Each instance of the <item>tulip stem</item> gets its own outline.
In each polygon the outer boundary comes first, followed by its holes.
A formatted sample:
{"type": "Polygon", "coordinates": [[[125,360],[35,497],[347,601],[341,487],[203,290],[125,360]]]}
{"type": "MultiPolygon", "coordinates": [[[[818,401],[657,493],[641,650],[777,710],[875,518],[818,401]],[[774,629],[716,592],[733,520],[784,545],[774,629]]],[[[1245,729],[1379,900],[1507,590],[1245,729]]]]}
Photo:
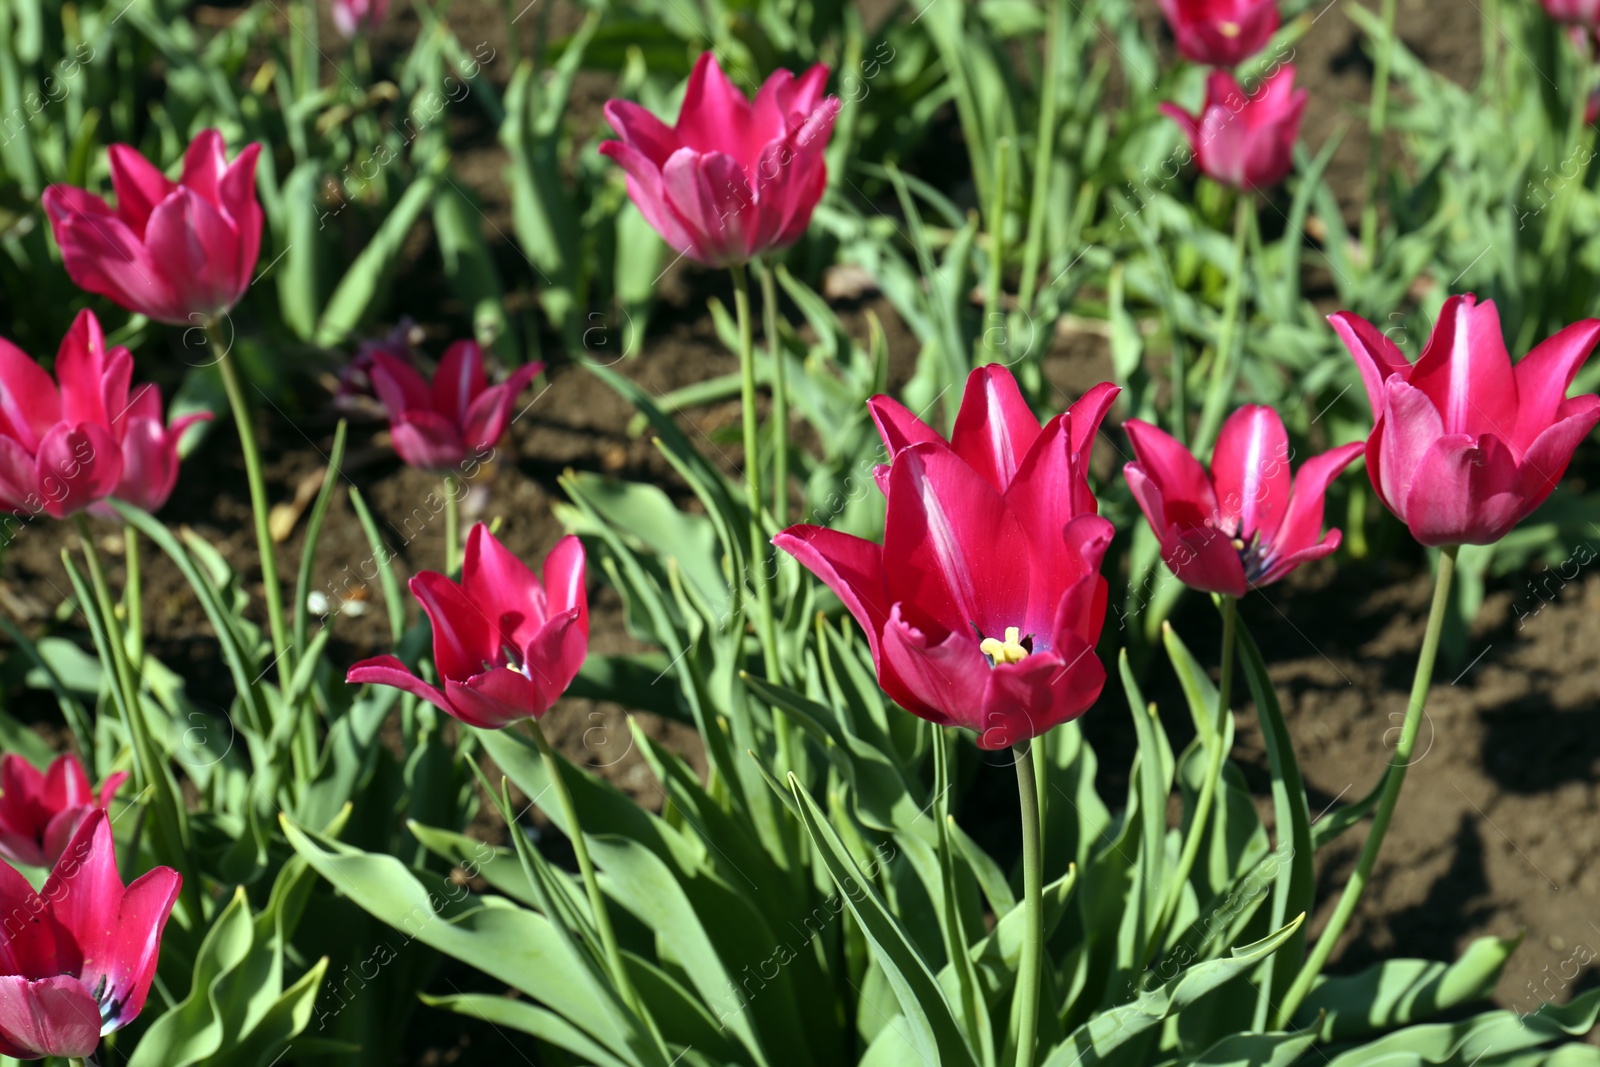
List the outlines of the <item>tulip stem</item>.
{"type": "Polygon", "coordinates": [[[1196,452],[1201,453],[1211,445],[1220,426],[1223,414],[1237,378],[1239,361],[1234,358],[1247,269],[1247,247],[1255,210],[1253,195],[1247,191],[1239,191],[1235,214],[1233,272],[1229,282],[1207,394],[1203,403],[1200,420],[1193,442],[1196,452]]]}
{"type": "Polygon", "coordinates": [[[1042,851],[1038,786],[1030,752],[1031,744],[1021,744],[1014,748],[1021,814],[1025,925],[1016,994],[1020,1001],[1019,1026],[1016,1050],[1016,1067],[1032,1067],[1039,1012],[1039,1000],[1043,946],[1043,921],[1042,902],[1043,884],[1042,851]]]}
{"type": "Polygon", "coordinates": [[[142,671],[144,659],[144,640],[142,616],[142,581],[138,531],[130,524],[123,524],[126,581],[123,596],[128,632],[128,656],[134,671],[138,673],[142,671]]]}
{"type": "Polygon", "coordinates": [[[1361,218],[1361,241],[1369,271],[1373,268],[1377,257],[1378,191],[1382,176],[1382,149],[1387,126],[1390,72],[1396,26],[1396,0],[1382,0],[1380,16],[1384,35],[1377,45],[1369,122],[1369,153],[1366,180],[1366,201],[1361,218]]]}
{"type": "Polygon", "coordinates": [[[1284,1029],[1315,982],[1356,907],[1372,871],[1402,789],[1419,730],[1446,615],[1458,546],[1446,546],[1440,550],[1434,594],[1399,742],[1386,772],[1373,823],[1353,872],[1325,929],[1280,1005],[1273,1028],[1284,1029]]]}
{"type": "Polygon", "coordinates": [[[759,428],[756,409],[756,383],[753,334],[748,275],[743,263],[735,263],[729,267],[733,279],[741,365],[741,394],[750,553],[749,566],[758,601],[757,627],[765,660],[765,676],[774,679],[777,666],[776,639],[772,615],[772,598],[764,563],[767,557],[767,545],[762,528],[762,482],[759,458],[759,428]]]}
{"type": "Polygon", "coordinates": [[[1046,0],[1045,9],[1047,28],[1043,63],[1041,69],[1039,124],[1035,140],[1036,150],[1033,166],[1033,183],[1018,298],[1018,309],[1025,315],[1032,315],[1041,262],[1055,150],[1054,143],[1056,134],[1058,77],[1064,79],[1064,72],[1058,69],[1061,53],[1060,0],[1046,0]]]}
{"type": "Polygon", "coordinates": [[[1237,598],[1223,594],[1220,606],[1223,622],[1220,674],[1215,715],[1213,721],[1214,737],[1201,739],[1209,755],[1206,773],[1176,870],[1146,951],[1150,958],[1158,951],[1181,902],[1183,889],[1194,867],[1208,824],[1225,755],[1224,740],[1227,730],[1227,717],[1230,713],[1237,628],[1237,598]]]}
{"type": "Polygon", "coordinates": [[[778,306],[774,268],[764,263],[759,272],[763,304],[763,327],[771,364],[771,383],[773,403],[772,437],[774,453],[773,515],[778,530],[787,527],[789,497],[788,448],[789,414],[783,351],[778,326],[778,306]]]}
{"type": "Polygon", "coordinates": [[[460,564],[460,506],[457,494],[459,489],[459,481],[454,473],[445,473],[443,483],[445,502],[445,563],[444,572],[447,576],[455,574],[460,564]]]}
{"type": "Polygon", "coordinates": [[[567,835],[573,847],[605,956],[618,990],[628,1007],[643,1019],[644,1014],[637,994],[626,970],[623,958],[578,818],[576,807],[563,775],[560,761],[535,718],[526,719],[532,737],[539,751],[553,790],[564,817],[567,835]]]}
{"type": "Polygon", "coordinates": [[[213,321],[207,324],[207,334],[219,353],[217,364],[235,421],[245,465],[254,518],[270,633],[281,687],[286,689],[293,673],[292,652],[285,623],[273,540],[270,531],[269,508],[260,456],[255,437],[251,414],[231,352],[231,342],[222,334],[219,324],[213,321]]]}

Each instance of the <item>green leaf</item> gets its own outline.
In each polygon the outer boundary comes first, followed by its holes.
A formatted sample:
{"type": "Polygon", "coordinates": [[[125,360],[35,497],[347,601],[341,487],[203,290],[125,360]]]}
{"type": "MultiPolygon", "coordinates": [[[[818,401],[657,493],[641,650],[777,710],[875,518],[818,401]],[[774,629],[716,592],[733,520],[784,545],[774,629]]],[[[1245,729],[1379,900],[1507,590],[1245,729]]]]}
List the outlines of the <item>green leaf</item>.
{"type": "Polygon", "coordinates": [[[1334,1057],[1325,1067],[1370,1067],[1374,1064],[1401,1066],[1429,1064],[1473,1064],[1493,1054],[1497,1057],[1547,1044],[1564,1036],[1586,1034],[1600,1016],[1600,988],[1581,994],[1563,1006],[1546,1005],[1526,1016],[1510,1010],[1491,1011],[1472,1018],[1449,1023],[1427,1024],[1405,1028],[1334,1057]]]}
{"type": "Polygon", "coordinates": [[[924,1061],[947,1067],[975,1067],[975,1061],[936,978],[876,891],[871,880],[854,861],[814,801],[791,774],[788,785],[797,799],[800,817],[818,851],[818,856],[872,948],[874,958],[891,984],[909,1027],[912,1045],[924,1061]]]}
{"type": "Polygon", "coordinates": [[[329,347],[342,343],[354,333],[376,296],[383,281],[399,260],[399,253],[414,224],[434,198],[442,170],[448,161],[448,155],[441,152],[432,168],[417,179],[403,194],[365,247],[350,266],[323,310],[314,338],[316,345],[329,347]]]}
{"type": "Polygon", "coordinates": [[[1197,1057],[1183,1062],[1194,1067],[1289,1067],[1318,1039],[1315,1030],[1291,1033],[1275,1032],[1251,1034],[1233,1034],[1219,1041],[1197,1057]]]}

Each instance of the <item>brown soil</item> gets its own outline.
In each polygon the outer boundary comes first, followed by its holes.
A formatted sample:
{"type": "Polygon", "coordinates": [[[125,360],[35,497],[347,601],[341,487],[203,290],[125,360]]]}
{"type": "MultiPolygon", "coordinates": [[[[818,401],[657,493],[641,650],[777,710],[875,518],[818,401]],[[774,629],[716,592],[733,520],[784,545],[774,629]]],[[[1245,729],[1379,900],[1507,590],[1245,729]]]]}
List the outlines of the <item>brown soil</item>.
{"type": "MultiPolygon", "coordinates": [[[[1495,581],[1461,663],[1440,665],[1422,745],[1377,873],[1334,967],[1341,970],[1393,955],[1452,959],[1473,936],[1528,932],[1496,996],[1500,1004],[1530,1010],[1541,996],[1564,1001],[1574,990],[1553,977],[1577,948],[1600,945],[1600,835],[1599,736],[1586,716],[1600,694],[1600,577],[1583,572],[1522,626],[1540,602],[1523,588],[1525,576],[1495,581]]],[[[1427,607],[1428,579],[1411,558],[1330,564],[1245,602],[1243,616],[1263,645],[1313,794],[1314,811],[1364,795],[1387,760],[1427,607]]],[[[579,365],[560,362],[548,371],[548,386],[515,423],[475,505],[483,517],[504,516],[504,541],[525,557],[540,557],[562,533],[550,510],[564,468],[592,470],[681,488],[648,442],[624,431],[632,412],[579,365]]],[[[727,297],[721,280],[680,264],[664,282],[665,301],[640,352],[618,368],[656,393],[735,368],[702,310],[708,293],[727,297]]],[[[443,552],[443,523],[406,524],[434,488],[431,478],[400,465],[380,442],[381,424],[355,424],[341,476],[362,489],[398,554],[402,577],[436,565],[443,552]]],[[[190,679],[191,695],[221,710],[231,691],[202,615],[176,570],[146,545],[145,609],[153,653],[190,679]]],[[[231,427],[191,459],[164,520],[193,528],[238,563],[254,556],[247,494],[231,427]]],[[[1296,62],[1312,95],[1304,136],[1314,151],[1340,122],[1358,122],[1370,77],[1356,28],[1334,4],[1298,45],[1296,62]]],[[[659,791],[639,754],[627,751],[626,708],[568,699],[545,720],[561,751],[610,778],[646,805],[659,805],[659,791]]],[[[34,522],[5,558],[0,604],[34,633],[52,629],[82,636],[82,626],[48,617],[64,596],[58,551],[73,538],[62,524],[34,522]]],[[[307,386],[298,409],[263,419],[272,499],[282,502],[326,462],[334,423],[323,393],[307,386]]],[[[1400,0],[1400,33],[1433,65],[1468,83],[1476,75],[1479,42],[1476,18],[1442,19],[1428,0],[1400,0]]],[[[341,485],[324,529],[314,588],[339,591],[370,554],[341,485]]],[[[1104,342],[1079,338],[1059,344],[1046,363],[1060,404],[1102,373],[1104,342]]],[[[476,132],[456,162],[492,218],[506,210],[499,146],[476,132]]],[[[386,650],[387,632],[374,587],[372,611],[339,619],[331,655],[340,663],[386,650]]],[[[1110,690],[1085,721],[1111,776],[1126,768],[1127,743],[1121,695],[1110,690]]],[[[486,1049],[502,1056],[502,1037],[465,1027],[458,1042],[418,1034],[419,1062],[476,1062],[486,1049]]],[[[615,593],[596,583],[591,644],[596,652],[631,651],[615,593]]],[[[1359,205],[1365,152],[1357,125],[1329,173],[1349,214],[1359,205]]],[[[505,43],[497,4],[459,0],[450,14],[462,34],[505,43]]],[[[1353,834],[1335,846],[1321,872],[1322,922],[1358,844],[1353,834]]],[[[685,425],[702,445],[736,422],[736,404],[686,412],[685,425]]],[[[1215,624],[1193,603],[1177,622],[1197,655],[1214,657],[1215,624]]],[[[1265,764],[1252,714],[1241,712],[1239,758],[1264,794],[1265,764]]],[[[59,739],[54,707],[34,693],[8,692],[7,705],[39,721],[39,730],[59,739]]],[[[685,728],[637,712],[649,731],[700,764],[697,736],[685,728]]],[[[913,357],[915,344],[886,305],[876,304],[898,364],[913,357]]],[[[291,582],[304,537],[303,520],[282,548],[280,567],[291,582]]],[[[1155,684],[1176,740],[1183,734],[1171,692],[1155,684]]],[[[387,38],[398,48],[416,31],[408,10],[387,38]]],[[[591,118],[606,86],[584,85],[584,109],[591,118]]],[[[427,348],[437,355],[450,330],[436,326],[427,348]]],[[[729,466],[741,461],[737,444],[717,444],[729,466]]],[[[160,365],[162,353],[141,351],[141,369],[160,365]]],[[[245,576],[259,604],[259,573],[245,576]]],[[[510,63],[490,75],[503,85],[510,63]]]]}

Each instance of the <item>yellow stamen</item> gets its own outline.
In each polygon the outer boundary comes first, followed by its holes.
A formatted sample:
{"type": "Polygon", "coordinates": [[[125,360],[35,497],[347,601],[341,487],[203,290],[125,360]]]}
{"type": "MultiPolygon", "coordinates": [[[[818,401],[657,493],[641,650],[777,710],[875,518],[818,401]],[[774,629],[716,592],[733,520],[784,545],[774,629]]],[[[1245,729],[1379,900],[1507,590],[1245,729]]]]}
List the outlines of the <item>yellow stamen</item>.
{"type": "Polygon", "coordinates": [[[1241,26],[1234,22],[1225,21],[1218,24],[1219,32],[1224,36],[1231,39],[1239,36],[1241,32],[1241,26]]]}
{"type": "Polygon", "coordinates": [[[1029,654],[1027,650],[1020,642],[1020,627],[1006,627],[1004,641],[986,637],[980,644],[980,649],[995,665],[1020,662],[1029,654]]]}

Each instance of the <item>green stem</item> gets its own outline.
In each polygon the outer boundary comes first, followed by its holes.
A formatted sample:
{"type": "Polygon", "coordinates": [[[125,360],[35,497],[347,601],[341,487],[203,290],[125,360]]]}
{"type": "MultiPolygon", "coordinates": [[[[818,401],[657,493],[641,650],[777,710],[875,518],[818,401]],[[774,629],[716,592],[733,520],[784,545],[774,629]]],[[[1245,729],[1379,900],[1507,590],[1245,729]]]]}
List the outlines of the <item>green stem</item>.
{"type": "Polygon", "coordinates": [[[1377,260],[1378,190],[1382,175],[1383,142],[1387,124],[1390,72],[1396,25],[1396,0],[1382,0],[1380,16],[1384,33],[1377,52],[1369,122],[1369,152],[1366,179],[1366,203],[1362,213],[1361,240],[1369,270],[1377,260]]]}
{"type": "Polygon", "coordinates": [[[1448,607],[1450,588],[1455,568],[1458,546],[1446,546],[1440,552],[1434,594],[1399,742],[1387,772],[1372,825],[1354,871],[1339,900],[1335,911],[1280,1006],[1273,1028],[1282,1029],[1301,1004],[1331,954],[1338,939],[1353,914],[1372,871],[1402,789],[1419,730],[1448,607]]]}
{"type": "Polygon", "coordinates": [[[254,432],[252,417],[233,358],[229,341],[222,334],[218,323],[214,321],[207,324],[207,332],[219,355],[217,363],[234,417],[245,465],[254,518],[270,632],[281,688],[287,688],[293,672],[292,655],[283,609],[274,544],[270,533],[269,508],[261,461],[254,432]]]}
{"type": "Polygon", "coordinates": [[[1560,172],[1573,157],[1558,163],[1557,179],[1561,182],[1555,193],[1553,211],[1544,228],[1541,243],[1541,255],[1546,258],[1555,257],[1568,233],[1566,222],[1575,188],[1585,185],[1588,166],[1593,154],[1595,130],[1585,124],[1590,93],[1595,83],[1595,71],[1585,64],[1574,77],[1576,87],[1569,113],[1569,122],[1565,144],[1580,146],[1584,152],[1584,161],[1570,179],[1560,172]]]}
{"type": "Polygon", "coordinates": [[[1042,849],[1037,783],[1029,746],[1018,745],[1014,749],[1020,801],[1024,879],[1024,903],[1026,926],[1023,941],[1016,995],[1021,1003],[1015,1067],[1032,1067],[1039,1011],[1043,938],[1042,894],[1043,890],[1042,849]]]}
{"type": "Polygon", "coordinates": [[[1006,137],[999,137],[995,146],[993,195],[988,214],[988,272],[985,288],[985,305],[979,344],[980,358],[995,360],[1000,359],[1000,348],[1005,343],[996,344],[990,340],[991,336],[1005,337],[1004,318],[1000,303],[1003,281],[1005,205],[1008,171],[1010,140],[1006,137]]]}
{"type": "Polygon", "coordinates": [[[562,773],[560,762],[535,718],[528,721],[529,730],[537,746],[566,823],[566,829],[575,853],[607,962],[619,992],[630,1009],[644,1018],[641,1003],[626,970],[620,947],[616,939],[607,908],[578,818],[577,810],[562,773]]]}
{"type": "Polygon", "coordinates": [[[763,327],[771,365],[771,384],[773,403],[773,418],[772,435],[774,458],[773,513],[776,527],[780,530],[788,526],[789,484],[788,466],[789,458],[789,413],[783,353],[778,324],[778,306],[774,268],[764,264],[759,272],[763,306],[763,327]]]}
{"type": "Polygon", "coordinates": [[[127,648],[104,567],[85,515],[80,511],[73,518],[83,549],[98,610],[102,618],[115,683],[122,693],[134,769],[134,784],[141,793],[148,789],[153,793],[157,817],[158,853],[184,875],[181,894],[193,923],[201,923],[204,917],[198,878],[189,861],[188,844],[178,799],[173,790],[171,781],[163,771],[144,716],[137,679],[128,662],[127,648]]]}
{"type": "Polygon", "coordinates": [[[772,595],[766,565],[769,547],[763,532],[762,480],[759,453],[759,427],[756,410],[756,378],[748,274],[743,264],[735,263],[729,268],[733,276],[741,369],[741,391],[747,506],[749,513],[749,567],[756,590],[758,603],[756,622],[765,662],[764,675],[776,681],[778,666],[776,636],[772,605],[772,595]]]}
{"type": "Polygon", "coordinates": [[[1152,956],[1158,950],[1181,901],[1183,888],[1193,870],[1213,806],[1225,755],[1224,740],[1230,711],[1237,628],[1237,598],[1224,596],[1220,599],[1223,624],[1220,676],[1214,720],[1215,736],[1204,740],[1209,753],[1207,771],[1175,874],[1147,951],[1152,956]]]}
{"type": "Polygon", "coordinates": [[[1237,376],[1239,362],[1234,356],[1247,267],[1247,245],[1255,208],[1252,193],[1240,191],[1236,205],[1235,219],[1233,272],[1229,282],[1208,391],[1202,409],[1200,421],[1193,442],[1197,451],[1202,451],[1210,446],[1219,428],[1237,376]]]}
{"type": "Polygon", "coordinates": [[[138,532],[131,524],[123,524],[126,581],[123,596],[123,601],[128,631],[128,653],[131,665],[136,673],[142,671],[144,659],[144,640],[142,614],[142,582],[138,532]]]}
{"type": "Polygon", "coordinates": [[[945,951],[955,973],[960,991],[960,1012],[965,1016],[969,1032],[976,1045],[985,1009],[968,954],[969,949],[959,903],[955,870],[956,863],[950,832],[949,795],[951,787],[948,742],[944,727],[929,722],[928,727],[932,731],[935,768],[934,783],[935,791],[934,804],[943,900],[942,930],[945,937],[945,951]]]}
{"type": "Polygon", "coordinates": [[[1028,231],[1024,247],[1018,301],[1019,311],[1031,315],[1041,266],[1047,208],[1049,200],[1057,121],[1057,69],[1061,47],[1059,21],[1061,0],[1046,0],[1047,33],[1042,74],[1041,97],[1028,231]]]}
{"type": "Polygon", "coordinates": [[[445,497],[446,528],[445,563],[444,573],[448,575],[455,574],[460,564],[460,505],[457,496],[459,481],[455,473],[446,473],[444,477],[443,486],[445,497]]]}

